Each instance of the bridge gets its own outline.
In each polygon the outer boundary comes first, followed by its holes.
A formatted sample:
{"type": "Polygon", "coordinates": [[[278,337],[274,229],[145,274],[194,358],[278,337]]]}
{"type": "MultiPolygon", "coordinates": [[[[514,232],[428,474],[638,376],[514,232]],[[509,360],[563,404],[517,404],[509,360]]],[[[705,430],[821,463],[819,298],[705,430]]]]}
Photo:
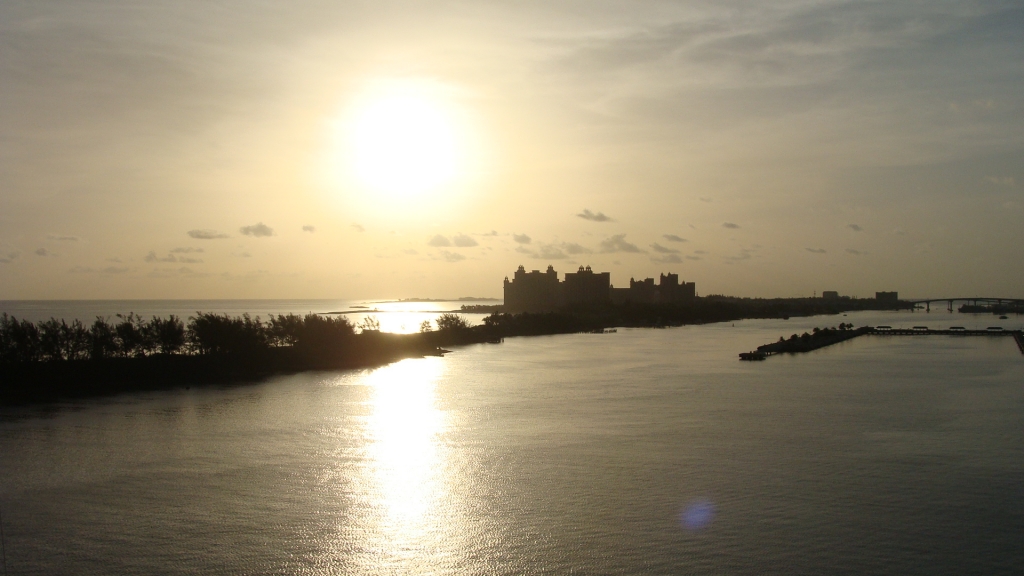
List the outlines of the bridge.
{"type": "Polygon", "coordinates": [[[997,308],[1008,307],[1019,313],[1024,309],[1024,299],[988,297],[959,297],[955,298],[909,299],[905,301],[915,305],[924,304],[927,312],[930,312],[930,303],[947,303],[947,311],[952,312],[954,302],[962,302],[971,306],[993,306],[997,308]]]}

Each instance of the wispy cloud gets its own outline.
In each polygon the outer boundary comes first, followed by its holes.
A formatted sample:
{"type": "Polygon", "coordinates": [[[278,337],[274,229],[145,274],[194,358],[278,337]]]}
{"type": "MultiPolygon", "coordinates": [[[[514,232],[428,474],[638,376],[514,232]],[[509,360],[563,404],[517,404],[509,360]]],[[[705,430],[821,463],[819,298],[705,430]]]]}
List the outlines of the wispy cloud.
{"type": "Polygon", "coordinates": [[[4,264],[9,263],[13,261],[19,257],[19,252],[8,252],[0,255],[0,263],[4,264]]]}
{"type": "Polygon", "coordinates": [[[523,245],[517,246],[516,252],[526,255],[533,259],[546,260],[562,260],[567,258],[566,254],[558,245],[544,244],[538,246],[534,249],[530,249],[523,245]]]}
{"type": "Polygon", "coordinates": [[[659,257],[652,257],[651,260],[652,262],[663,263],[682,263],[682,258],[677,254],[666,254],[659,257]]]}
{"type": "Polygon", "coordinates": [[[738,229],[741,227],[740,226],[734,223],[730,222],[724,222],[722,225],[723,228],[732,229],[738,229]]]}
{"type": "Polygon", "coordinates": [[[452,263],[461,261],[467,259],[464,255],[457,253],[444,250],[440,252],[443,259],[447,262],[452,263]]]}
{"type": "Polygon", "coordinates": [[[805,250],[811,253],[820,254],[825,254],[826,250],[822,248],[811,248],[807,247],[809,248],[805,248],[805,250]]]}
{"type": "Polygon", "coordinates": [[[68,273],[79,274],[93,274],[97,273],[104,274],[123,274],[129,272],[131,268],[125,267],[120,267],[110,266],[99,269],[88,267],[77,266],[70,269],[68,273]]]}
{"type": "Polygon", "coordinates": [[[145,275],[152,278],[168,278],[177,277],[200,278],[207,277],[212,275],[208,273],[195,271],[194,269],[187,267],[180,267],[178,268],[159,268],[151,270],[151,271],[145,275]]]}
{"type": "Polygon", "coordinates": [[[54,255],[45,248],[42,247],[35,250],[34,253],[38,256],[44,257],[54,255]]]}
{"type": "Polygon", "coordinates": [[[851,248],[847,248],[844,252],[857,256],[863,255],[866,253],[852,248],[851,248]]]}
{"type": "Polygon", "coordinates": [[[530,244],[532,240],[531,237],[525,234],[513,234],[513,239],[516,243],[523,244],[530,244]]]}
{"type": "Polygon", "coordinates": [[[857,232],[862,232],[863,228],[857,224],[848,224],[848,228],[857,232]]]}
{"type": "Polygon", "coordinates": [[[538,254],[538,258],[546,260],[558,260],[567,258],[566,254],[557,246],[553,245],[545,245],[540,247],[538,254]]]}
{"type": "Polygon", "coordinates": [[[673,242],[681,243],[688,241],[686,239],[674,234],[663,234],[663,238],[668,241],[673,242]]]}
{"type": "Polygon", "coordinates": [[[222,233],[215,230],[207,229],[195,229],[187,232],[188,236],[194,239],[207,240],[229,238],[227,234],[222,233]]]}
{"type": "Polygon", "coordinates": [[[734,256],[730,256],[725,259],[728,261],[739,261],[750,260],[752,257],[752,252],[745,250],[741,250],[740,253],[734,256]]]}
{"type": "Polygon", "coordinates": [[[200,253],[204,250],[197,248],[175,248],[165,257],[159,257],[155,251],[151,251],[144,257],[144,261],[148,263],[171,263],[175,262],[184,263],[203,263],[202,259],[186,256],[177,256],[174,254],[181,254],[200,253]]]}
{"type": "Polygon", "coordinates": [[[1009,187],[1015,187],[1015,180],[1013,177],[1005,176],[1001,177],[995,176],[987,176],[986,179],[993,184],[1000,186],[1009,187]]]}
{"type": "Polygon", "coordinates": [[[365,227],[357,223],[352,223],[351,226],[353,229],[360,233],[365,232],[365,227]]]}
{"type": "Polygon", "coordinates": [[[57,235],[48,235],[48,240],[60,242],[76,242],[80,240],[77,236],[57,235]]]}
{"type": "Polygon", "coordinates": [[[470,236],[464,234],[460,234],[453,237],[453,242],[454,246],[459,247],[473,247],[478,245],[478,242],[470,236]]]}
{"type": "Polygon", "coordinates": [[[674,249],[663,246],[657,243],[652,243],[650,246],[652,250],[659,253],[668,254],[674,254],[679,252],[679,250],[674,249]]]}
{"type": "Polygon", "coordinates": [[[428,240],[427,245],[434,247],[449,247],[452,245],[450,240],[446,237],[438,234],[428,240]]]}
{"type": "Polygon", "coordinates": [[[176,262],[179,260],[172,254],[167,255],[169,256],[163,257],[159,257],[155,251],[151,251],[144,257],[144,261],[148,263],[158,263],[156,262],[169,263],[176,262]]]}
{"type": "Polygon", "coordinates": [[[273,229],[261,222],[259,222],[253,225],[244,226],[239,229],[240,233],[244,235],[256,237],[269,237],[274,235],[273,229]]]}
{"type": "Polygon", "coordinates": [[[612,222],[613,219],[601,212],[593,213],[589,209],[585,209],[580,213],[575,216],[583,219],[596,222],[612,222]]]}
{"type": "Polygon", "coordinates": [[[601,241],[599,245],[600,252],[605,253],[625,252],[630,253],[642,253],[644,251],[635,245],[630,243],[625,240],[625,234],[618,234],[601,241]]]}
{"type": "Polygon", "coordinates": [[[576,243],[562,243],[561,248],[567,253],[572,255],[585,254],[589,254],[594,252],[592,250],[581,245],[576,243]]]}
{"type": "Polygon", "coordinates": [[[315,226],[311,225],[303,225],[302,227],[302,231],[305,232],[314,233],[316,230],[315,226]]]}

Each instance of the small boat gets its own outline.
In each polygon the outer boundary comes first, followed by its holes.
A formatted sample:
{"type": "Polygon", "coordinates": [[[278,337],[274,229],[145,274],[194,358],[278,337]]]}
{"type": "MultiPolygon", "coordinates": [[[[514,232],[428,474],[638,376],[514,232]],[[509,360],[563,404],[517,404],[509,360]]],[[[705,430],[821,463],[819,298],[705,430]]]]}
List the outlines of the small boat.
{"type": "Polygon", "coordinates": [[[998,316],[1000,320],[1005,320],[1009,318],[1005,315],[998,316]]]}

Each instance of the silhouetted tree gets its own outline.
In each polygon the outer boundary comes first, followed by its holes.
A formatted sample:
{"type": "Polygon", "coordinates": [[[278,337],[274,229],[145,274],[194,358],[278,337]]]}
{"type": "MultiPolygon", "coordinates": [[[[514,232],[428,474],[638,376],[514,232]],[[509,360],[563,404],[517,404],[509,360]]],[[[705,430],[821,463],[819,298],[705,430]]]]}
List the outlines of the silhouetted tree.
{"type": "Polygon", "coordinates": [[[184,324],[177,316],[171,315],[166,319],[162,319],[158,317],[153,317],[147,325],[145,332],[147,341],[151,341],[159,348],[162,353],[169,354],[173,354],[177,353],[185,346],[186,340],[186,333],[184,324]]]}
{"type": "Polygon", "coordinates": [[[101,359],[110,357],[118,353],[118,345],[116,332],[114,326],[109,323],[102,317],[97,317],[90,329],[90,358],[95,359],[101,359]]]}
{"type": "Polygon", "coordinates": [[[61,328],[62,322],[51,317],[49,320],[38,322],[39,338],[39,350],[41,355],[44,360],[63,360],[61,340],[62,340],[61,328]]]}
{"type": "Polygon", "coordinates": [[[419,330],[421,333],[425,333],[433,331],[432,324],[430,320],[425,320],[419,325],[419,330]]]}
{"type": "Polygon", "coordinates": [[[202,354],[239,353],[252,353],[269,347],[270,339],[269,331],[258,318],[253,319],[246,313],[240,318],[232,318],[225,315],[197,312],[197,316],[189,318],[188,341],[194,351],[202,354]]]}
{"type": "Polygon", "coordinates": [[[155,345],[146,328],[146,324],[141,317],[131,312],[127,315],[116,315],[121,320],[114,327],[120,355],[127,357],[140,357],[153,350],[155,345]]]}
{"type": "Polygon", "coordinates": [[[483,319],[484,326],[498,328],[510,326],[513,322],[515,317],[511,314],[507,313],[492,313],[483,319]]]}
{"type": "Polygon", "coordinates": [[[4,313],[0,318],[0,361],[7,362],[26,362],[38,360],[41,356],[40,347],[40,334],[36,325],[26,320],[19,321],[15,318],[4,313]]]}
{"type": "Polygon", "coordinates": [[[342,316],[334,317],[326,317],[315,314],[307,314],[302,320],[296,333],[295,346],[306,351],[315,351],[319,353],[323,353],[339,349],[347,343],[355,334],[355,329],[348,319],[342,316]]]}
{"type": "Polygon", "coordinates": [[[380,325],[379,321],[376,317],[372,316],[366,316],[358,326],[362,332],[373,331],[380,331],[380,325]]]}
{"type": "Polygon", "coordinates": [[[89,334],[80,321],[75,320],[69,325],[63,320],[51,319],[38,323],[40,352],[43,359],[54,361],[83,359],[87,356],[90,345],[89,334]]]}
{"type": "Polygon", "coordinates": [[[293,314],[286,315],[270,316],[269,326],[272,342],[275,346],[291,346],[295,345],[299,338],[304,326],[304,321],[303,317],[293,314]]]}
{"type": "Polygon", "coordinates": [[[469,321],[464,317],[460,315],[451,313],[444,313],[437,318],[436,323],[439,331],[463,330],[470,327],[469,321]]]}

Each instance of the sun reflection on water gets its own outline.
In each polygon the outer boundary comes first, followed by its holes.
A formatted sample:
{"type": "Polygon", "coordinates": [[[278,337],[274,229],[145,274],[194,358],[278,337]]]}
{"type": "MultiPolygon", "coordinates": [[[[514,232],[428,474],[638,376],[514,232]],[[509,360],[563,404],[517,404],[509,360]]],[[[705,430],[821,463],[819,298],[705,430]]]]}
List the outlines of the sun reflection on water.
{"type": "Polygon", "coordinates": [[[377,555],[406,557],[427,546],[442,511],[447,492],[444,481],[445,451],[440,440],[446,426],[446,416],[436,405],[436,385],[444,369],[444,362],[438,358],[405,360],[377,370],[367,376],[366,384],[370,387],[369,408],[365,429],[366,441],[367,486],[365,492],[372,515],[372,530],[383,540],[375,546],[377,555]]]}

